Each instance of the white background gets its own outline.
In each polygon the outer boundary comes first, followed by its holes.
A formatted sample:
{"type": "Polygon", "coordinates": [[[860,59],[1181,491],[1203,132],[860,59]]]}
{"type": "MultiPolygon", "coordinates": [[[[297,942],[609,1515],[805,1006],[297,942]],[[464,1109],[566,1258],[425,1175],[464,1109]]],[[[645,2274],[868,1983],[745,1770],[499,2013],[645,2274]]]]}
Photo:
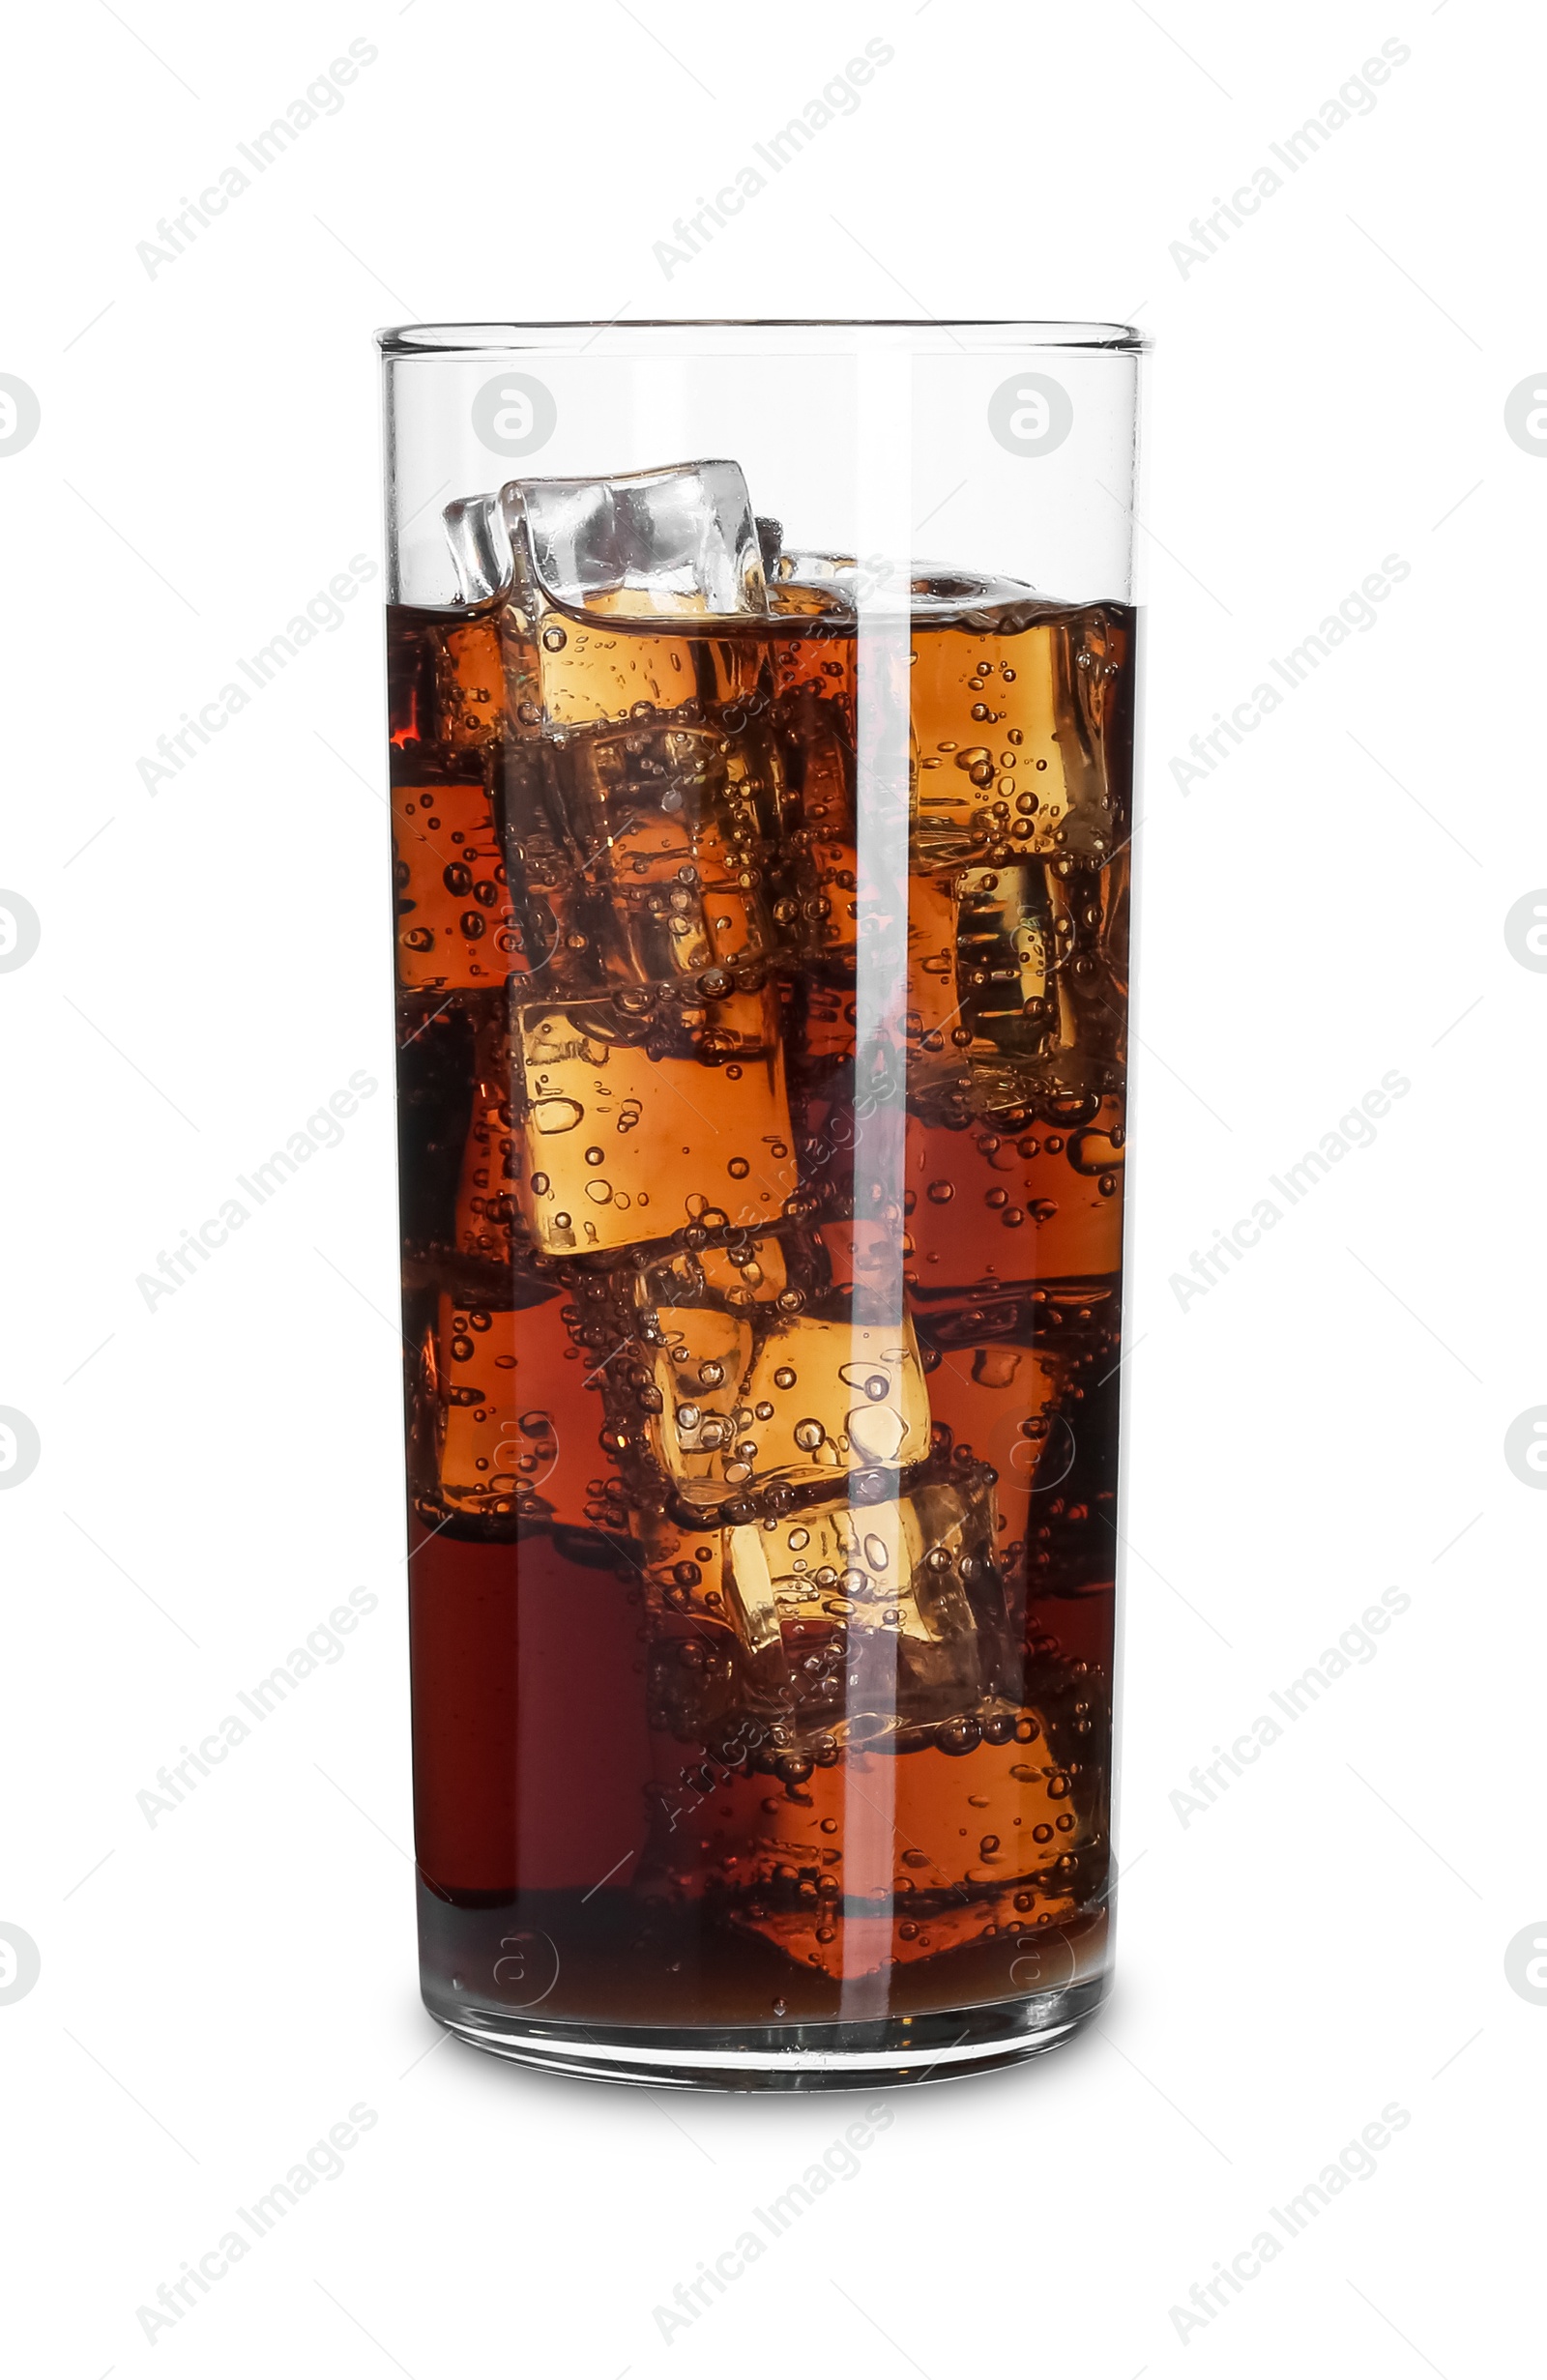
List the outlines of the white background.
{"type": "Polygon", "coordinates": [[[1539,1328],[1543,976],[1509,955],[1504,914],[1547,878],[1537,719],[1546,461],[1505,434],[1507,394],[1547,363],[1537,224],[1543,34],[1532,11],[1456,0],[1298,7],[842,0],[818,8],[365,0],[232,12],[165,0],[69,0],[13,23],[4,369],[37,391],[42,430],[1,464],[9,699],[0,878],[42,916],[38,956],[4,976],[7,1280],[0,1395],[42,1434],[37,1470],[4,1498],[3,1917],[40,1945],[42,1980],[1,2012],[11,2366],[73,2380],[159,2365],[198,2376],[685,2372],[1065,2370],[1485,2375],[1513,2369],[1533,2330],[1530,2191],[1547,2013],[1506,1982],[1505,1947],[1547,1909],[1538,1841],[1541,1507],[1503,1462],[1505,1428],[1547,1395],[1539,1328]],[[1120,1988],[1080,2044],[1012,2075],[901,2095],[860,2168],[668,2346],[652,2315],[856,2118],[856,2103],[669,2097],[541,2079],[444,2042],[417,2004],[411,1918],[377,586],[154,797],[135,764],[378,535],[377,323],[618,313],[918,313],[1134,319],[1153,336],[1141,543],[1149,601],[1144,949],[1120,1988]],[[384,1090],[193,1282],[148,1313],[135,1278],[360,1067],[384,1090]],[[154,1829],[134,1797],[356,1584],[381,1599],[333,1665],[154,1829]],[[669,280],[652,246],[877,34],[896,50],[861,103],[669,280]],[[379,2119],[324,2184],[152,2346],[134,2313],[359,2101],[379,2119]],[[179,257],[149,275],[135,249],[359,36],[379,51],[346,98],[179,257]],[[1391,1069],[1412,1092],[1223,1282],[1182,1307],[1170,1280],[1391,1069]],[[1184,795],[1168,765],[1392,553],[1408,580],[1242,746],[1184,795]],[[1412,1606],[1254,1767],[1184,1825],[1171,1796],[1390,1585],[1412,1606]],[[1183,2339],[1171,2314],[1392,2101],[1411,2121],[1281,2255],[1183,2339]],[[1412,50],[1379,94],[1206,262],[1170,251],[1390,38],[1412,50]]]}

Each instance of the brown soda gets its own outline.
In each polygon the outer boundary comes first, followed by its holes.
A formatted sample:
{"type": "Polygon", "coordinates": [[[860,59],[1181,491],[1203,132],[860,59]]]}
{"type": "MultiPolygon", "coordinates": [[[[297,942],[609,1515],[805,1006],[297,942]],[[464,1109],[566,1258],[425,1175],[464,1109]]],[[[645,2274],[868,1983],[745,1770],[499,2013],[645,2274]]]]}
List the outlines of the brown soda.
{"type": "Polygon", "coordinates": [[[824,591],[774,581],[772,616],[708,620],[693,609],[485,605],[390,615],[417,1803],[426,1969],[447,1999],[577,2023],[746,2026],[956,2009],[1075,1981],[1098,1967],[1107,1896],[1133,614],[924,584],[913,621],[906,988],[895,1035],[856,1082],[856,1004],[866,920],[857,860],[854,623],[824,591]],[[899,1174],[883,1161],[877,1109],[902,1112],[899,1174]]]}

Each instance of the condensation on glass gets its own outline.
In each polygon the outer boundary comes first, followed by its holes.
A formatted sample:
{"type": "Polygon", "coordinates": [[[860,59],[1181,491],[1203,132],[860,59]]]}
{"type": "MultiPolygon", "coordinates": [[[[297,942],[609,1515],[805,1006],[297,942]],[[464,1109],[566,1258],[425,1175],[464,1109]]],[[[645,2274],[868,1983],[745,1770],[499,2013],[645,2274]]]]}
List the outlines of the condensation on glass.
{"type": "Polygon", "coordinates": [[[728,2087],[827,2088],[980,2071],[1066,2039],[1108,1978],[1134,618],[1128,566],[1138,340],[1111,326],[686,324],[419,329],[385,334],[391,567],[388,632],[416,1799],[423,1993],[437,2018],[491,2050],[586,2075],[728,2087]]]}

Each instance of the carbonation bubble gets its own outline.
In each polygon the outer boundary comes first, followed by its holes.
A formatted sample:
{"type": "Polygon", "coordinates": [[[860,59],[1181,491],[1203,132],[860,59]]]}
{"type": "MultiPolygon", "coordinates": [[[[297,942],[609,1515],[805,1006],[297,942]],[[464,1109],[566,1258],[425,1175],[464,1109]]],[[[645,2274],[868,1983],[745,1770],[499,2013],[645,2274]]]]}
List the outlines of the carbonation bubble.
{"type": "Polygon", "coordinates": [[[563,650],[567,643],[567,634],[563,627],[555,624],[550,626],[543,631],[541,640],[545,649],[551,652],[563,650]]]}
{"type": "Polygon", "coordinates": [[[538,1130],[548,1137],[572,1130],[583,1119],[584,1110],[579,1101],[560,1096],[548,1096],[534,1102],[533,1122],[538,1130]]]}
{"type": "Polygon", "coordinates": [[[827,1436],[823,1423],[813,1418],[807,1418],[798,1422],[793,1433],[797,1445],[804,1451],[814,1451],[822,1445],[827,1436]]]}
{"type": "Polygon", "coordinates": [[[932,1203],[942,1205],[949,1203],[954,1195],[954,1185],[947,1179],[938,1179],[928,1184],[927,1195],[932,1203]]]}
{"type": "Polygon", "coordinates": [[[847,1426],[850,1438],[861,1454],[870,1461],[888,1463],[895,1461],[906,1436],[906,1426],[900,1414],[890,1406],[871,1405],[852,1410],[847,1416],[847,1426]]]}

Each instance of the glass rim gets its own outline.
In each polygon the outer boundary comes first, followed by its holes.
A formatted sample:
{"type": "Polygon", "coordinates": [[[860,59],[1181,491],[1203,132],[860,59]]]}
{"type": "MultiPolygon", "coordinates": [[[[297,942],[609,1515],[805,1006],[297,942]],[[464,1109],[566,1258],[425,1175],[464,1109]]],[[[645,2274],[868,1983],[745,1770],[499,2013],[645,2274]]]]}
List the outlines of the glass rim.
{"type": "Polygon", "coordinates": [[[1024,346],[1039,349],[1139,355],[1150,352],[1152,342],[1131,325],[1097,321],[1025,320],[1014,318],[924,318],[760,317],[557,319],[496,323],[422,323],[383,327],[373,334],[385,361],[429,355],[477,354],[543,341],[542,334],[590,334],[587,345],[604,334],[808,332],[942,334],[960,346],[959,332],[977,335],[972,343],[990,348],[1024,346]]]}

